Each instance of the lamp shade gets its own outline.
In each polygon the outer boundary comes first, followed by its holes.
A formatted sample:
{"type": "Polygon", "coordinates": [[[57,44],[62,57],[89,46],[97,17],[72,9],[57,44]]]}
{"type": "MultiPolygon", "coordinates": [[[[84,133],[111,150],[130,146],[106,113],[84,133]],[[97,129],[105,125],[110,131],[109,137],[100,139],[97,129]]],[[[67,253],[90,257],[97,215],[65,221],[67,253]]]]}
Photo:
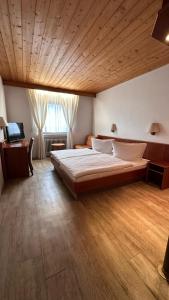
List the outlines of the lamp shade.
{"type": "Polygon", "coordinates": [[[117,129],[116,124],[114,122],[111,127],[111,132],[115,132],[117,129]]]}
{"type": "Polygon", "coordinates": [[[0,118],[0,127],[2,128],[7,126],[7,124],[3,117],[1,115],[0,118]]]}
{"type": "Polygon", "coordinates": [[[150,132],[152,135],[156,135],[155,134],[160,132],[160,124],[158,123],[152,123],[150,128],[150,132]]]}

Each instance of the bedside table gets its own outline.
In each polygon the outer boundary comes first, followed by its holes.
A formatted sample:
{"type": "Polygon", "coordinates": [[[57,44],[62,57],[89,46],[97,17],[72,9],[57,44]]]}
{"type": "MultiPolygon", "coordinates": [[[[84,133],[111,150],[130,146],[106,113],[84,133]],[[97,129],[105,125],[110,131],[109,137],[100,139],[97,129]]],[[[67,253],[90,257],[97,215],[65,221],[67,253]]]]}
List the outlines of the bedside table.
{"type": "Polygon", "coordinates": [[[160,186],[161,189],[164,189],[169,188],[169,162],[159,162],[151,161],[153,162],[149,162],[147,169],[146,180],[146,182],[148,182],[150,181],[160,186]]]}

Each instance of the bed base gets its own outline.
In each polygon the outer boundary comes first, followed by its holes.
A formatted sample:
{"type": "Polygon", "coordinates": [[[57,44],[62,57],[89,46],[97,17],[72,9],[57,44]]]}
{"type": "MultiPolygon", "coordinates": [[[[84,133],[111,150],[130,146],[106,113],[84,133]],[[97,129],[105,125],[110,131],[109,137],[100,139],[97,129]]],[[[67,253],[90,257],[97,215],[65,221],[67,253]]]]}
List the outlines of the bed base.
{"type": "Polygon", "coordinates": [[[59,164],[51,157],[51,161],[54,166],[55,170],[73,196],[73,197],[77,199],[80,194],[85,193],[90,191],[99,190],[107,188],[111,188],[120,186],[134,182],[145,179],[147,167],[141,169],[123,173],[95,179],[93,179],[81,182],[74,182],[64,171],[59,168],[59,164]]]}

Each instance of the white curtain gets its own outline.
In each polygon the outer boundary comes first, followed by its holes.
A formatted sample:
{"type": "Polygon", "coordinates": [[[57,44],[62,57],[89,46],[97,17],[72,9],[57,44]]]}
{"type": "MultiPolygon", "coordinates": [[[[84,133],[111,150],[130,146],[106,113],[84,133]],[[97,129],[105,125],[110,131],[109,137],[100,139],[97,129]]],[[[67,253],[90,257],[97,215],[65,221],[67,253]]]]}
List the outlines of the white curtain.
{"type": "Polygon", "coordinates": [[[37,137],[38,141],[38,150],[37,148],[38,154],[38,159],[43,159],[45,156],[45,149],[43,133],[43,128],[45,124],[47,113],[47,105],[48,97],[46,93],[43,93],[43,91],[33,90],[28,90],[28,96],[29,94],[28,100],[29,98],[29,103],[33,119],[38,131],[37,137]]]}
{"type": "Polygon", "coordinates": [[[78,106],[79,100],[79,96],[73,95],[67,95],[69,94],[61,96],[61,102],[63,110],[63,111],[68,128],[67,141],[67,148],[73,148],[73,129],[76,119],[78,106]]]}
{"type": "Polygon", "coordinates": [[[55,133],[67,133],[68,129],[67,124],[64,117],[62,105],[56,101],[49,100],[47,110],[47,116],[44,128],[44,133],[50,134],[55,133]]]}
{"type": "MultiPolygon", "coordinates": [[[[77,115],[77,112],[79,100],[79,96],[73,95],[74,94],[69,94],[50,92],[46,92],[48,95],[48,103],[52,104],[52,103],[62,107],[63,112],[67,126],[68,131],[67,134],[67,148],[73,148],[73,127],[74,127],[77,115]]],[[[56,120],[52,121],[55,122],[55,121],[56,120]]]]}
{"type": "MultiPolygon", "coordinates": [[[[45,149],[43,132],[44,127],[49,126],[48,122],[45,124],[46,121],[48,121],[47,115],[49,109],[48,104],[53,104],[57,105],[57,109],[60,109],[60,105],[61,106],[68,130],[67,137],[67,148],[73,148],[73,129],[76,119],[79,100],[79,96],[69,94],[50,92],[38,90],[28,90],[29,98],[29,102],[32,114],[33,119],[38,131],[38,158],[42,160],[45,156],[45,149]]],[[[55,121],[56,115],[55,113],[54,119],[49,121],[57,124],[58,120],[55,121]]],[[[58,119],[59,119],[59,115],[57,114],[58,119]]]]}

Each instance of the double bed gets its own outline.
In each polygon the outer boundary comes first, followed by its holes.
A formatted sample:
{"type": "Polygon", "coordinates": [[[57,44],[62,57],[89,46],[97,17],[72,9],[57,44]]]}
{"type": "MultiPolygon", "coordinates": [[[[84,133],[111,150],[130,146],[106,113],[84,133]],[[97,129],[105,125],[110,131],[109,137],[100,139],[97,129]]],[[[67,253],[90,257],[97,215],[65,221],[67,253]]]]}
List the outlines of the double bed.
{"type": "Polygon", "coordinates": [[[144,159],[141,159],[133,161],[126,161],[113,156],[113,154],[109,154],[101,153],[97,151],[90,149],[71,149],[69,150],[51,151],[51,161],[53,164],[56,171],[62,179],[74,197],[76,197],[80,194],[88,191],[98,189],[117,186],[132,182],[143,179],[145,177],[148,160],[144,159]]]}

